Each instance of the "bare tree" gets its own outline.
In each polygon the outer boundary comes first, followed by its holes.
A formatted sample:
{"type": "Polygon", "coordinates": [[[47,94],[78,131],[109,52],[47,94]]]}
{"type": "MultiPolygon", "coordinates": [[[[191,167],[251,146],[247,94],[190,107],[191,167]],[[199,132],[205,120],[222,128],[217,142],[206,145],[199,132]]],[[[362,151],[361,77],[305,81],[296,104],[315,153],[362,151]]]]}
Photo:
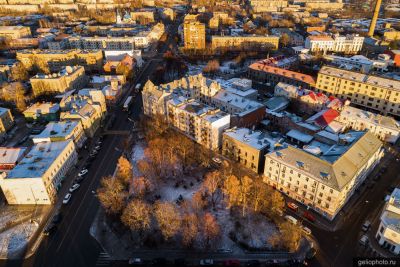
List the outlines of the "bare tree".
{"type": "Polygon", "coordinates": [[[221,188],[223,181],[221,174],[219,171],[214,171],[212,172],[207,174],[205,179],[203,183],[203,186],[205,189],[209,194],[211,198],[211,202],[214,209],[216,203],[218,199],[218,189],[221,188]]]}
{"type": "Polygon", "coordinates": [[[157,202],[155,206],[155,216],[157,220],[159,228],[162,233],[163,237],[167,240],[171,238],[176,235],[180,228],[181,224],[181,216],[178,209],[174,204],[166,202],[157,202]]]}
{"type": "Polygon", "coordinates": [[[199,220],[195,213],[187,213],[183,216],[182,223],[182,241],[185,247],[191,247],[193,244],[198,234],[199,230],[199,220]]]}
{"type": "Polygon", "coordinates": [[[141,200],[135,199],[130,202],[123,211],[121,218],[121,221],[132,230],[138,232],[142,235],[143,232],[150,229],[151,223],[151,207],[145,202],[141,200]]]}
{"type": "Polygon", "coordinates": [[[147,194],[152,191],[153,191],[154,187],[150,180],[147,178],[142,176],[140,177],[135,177],[133,180],[133,196],[137,197],[138,198],[142,198],[147,194]]]}
{"type": "Polygon", "coordinates": [[[125,200],[127,195],[124,190],[125,188],[121,181],[110,176],[102,178],[101,183],[101,187],[97,190],[97,194],[100,202],[107,213],[112,214],[119,214],[123,209],[125,204],[125,200]]]}
{"type": "Polygon", "coordinates": [[[203,191],[201,190],[199,190],[194,193],[192,197],[191,203],[193,207],[196,211],[200,211],[204,209],[207,205],[207,201],[203,191]]]}
{"type": "Polygon", "coordinates": [[[216,219],[212,214],[208,212],[204,214],[203,219],[203,232],[202,232],[204,240],[205,247],[207,248],[210,246],[210,242],[217,239],[219,237],[220,233],[220,227],[216,219]]]}
{"type": "Polygon", "coordinates": [[[29,76],[27,71],[25,67],[20,63],[16,63],[11,69],[11,76],[12,80],[17,81],[24,81],[28,80],[29,76]]]}
{"type": "Polygon", "coordinates": [[[242,207],[242,214],[243,218],[245,216],[252,190],[253,186],[253,182],[251,178],[247,176],[245,176],[241,179],[240,194],[241,201],[242,207]]]}
{"type": "Polygon", "coordinates": [[[228,176],[224,183],[224,185],[223,190],[225,195],[228,199],[228,208],[239,204],[240,196],[240,182],[238,178],[234,175],[229,175],[231,176],[228,176]]]}
{"type": "Polygon", "coordinates": [[[132,180],[133,174],[132,169],[132,165],[130,161],[125,158],[126,157],[121,156],[118,160],[117,167],[117,171],[116,176],[124,182],[124,184],[130,184],[130,183],[132,180]]]}

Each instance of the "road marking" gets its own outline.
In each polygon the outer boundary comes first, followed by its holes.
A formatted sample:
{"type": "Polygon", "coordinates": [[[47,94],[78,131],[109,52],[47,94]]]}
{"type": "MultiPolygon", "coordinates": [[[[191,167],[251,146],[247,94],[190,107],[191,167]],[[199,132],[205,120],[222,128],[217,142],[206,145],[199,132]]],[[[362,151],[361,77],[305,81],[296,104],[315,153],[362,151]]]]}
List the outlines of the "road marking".
{"type": "MultiPolygon", "coordinates": [[[[95,172],[94,178],[91,182],[89,186],[82,199],[81,198],[81,203],[76,210],[76,211],[72,218],[71,222],[72,222],[74,221],[76,216],[77,216],[78,212],[81,208],[86,199],[89,192],[90,191],[91,191],[91,188],[96,180],[97,175],[99,174],[100,168],[95,172]]],[[[108,159],[107,155],[108,155],[110,151],[114,146],[114,144],[116,140],[116,138],[113,138],[113,139],[106,152],[107,152],[100,163],[99,166],[103,166],[103,165],[108,159]]],[[[72,225],[72,223],[68,226],[68,227],[66,232],[57,249],[56,248],[56,252],[58,252],[63,244],[63,243],[65,239],[68,235],[70,229],[72,225]]],[[[77,229],[75,229],[75,233],[77,233],[80,228],[80,227],[77,229]]],[[[89,196],[90,195],[92,198],[92,193],[90,192],[89,196]]],[[[85,215],[87,214],[86,212],[85,215]]]]}

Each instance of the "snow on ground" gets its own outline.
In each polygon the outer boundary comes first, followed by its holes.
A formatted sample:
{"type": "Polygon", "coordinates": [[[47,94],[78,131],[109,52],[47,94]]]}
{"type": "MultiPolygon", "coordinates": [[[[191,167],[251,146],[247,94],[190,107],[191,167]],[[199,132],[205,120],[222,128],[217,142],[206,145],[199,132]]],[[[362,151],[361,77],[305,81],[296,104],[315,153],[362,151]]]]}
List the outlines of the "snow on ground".
{"type": "Polygon", "coordinates": [[[139,170],[138,170],[136,162],[143,159],[144,158],[144,154],[145,144],[143,143],[138,143],[136,144],[135,144],[132,150],[131,156],[131,160],[133,164],[133,173],[135,177],[140,176],[139,170]]]}
{"type": "Polygon", "coordinates": [[[0,230],[7,226],[7,222],[8,223],[19,220],[24,217],[28,216],[34,212],[34,209],[30,208],[23,209],[17,208],[14,206],[3,206],[5,207],[1,207],[0,214],[0,230]]]}
{"type": "Polygon", "coordinates": [[[161,196],[161,200],[166,201],[176,201],[181,194],[184,200],[185,199],[191,199],[193,195],[200,187],[200,183],[191,177],[186,177],[181,179],[184,181],[184,185],[186,185],[186,190],[183,185],[179,185],[179,187],[175,187],[175,185],[173,182],[169,184],[163,184],[159,190],[161,196]],[[193,185],[191,187],[191,181],[193,185]]]}
{"type": "Polygon", "coordinates": [[[0,233],[0,257],[6,257],[4,256],[10,257],[15,256],[19,251],[25,247],[30,238],[33,234],[38,228],[38,224],[35,222],[25,221],[27,222],[18,225],[4,232],[0,233]]]}

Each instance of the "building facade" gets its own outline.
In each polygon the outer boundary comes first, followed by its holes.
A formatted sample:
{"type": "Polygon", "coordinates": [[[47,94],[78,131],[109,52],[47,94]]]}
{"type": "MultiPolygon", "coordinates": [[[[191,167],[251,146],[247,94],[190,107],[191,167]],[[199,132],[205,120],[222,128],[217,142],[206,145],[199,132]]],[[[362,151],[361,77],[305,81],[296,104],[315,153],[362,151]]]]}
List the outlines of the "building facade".
{"type": "Polygon", "coordinates": [[[329,220],[333,220],[340,210],[379,162],[383,156],[382,147],[382,142],[371,133],[367,132],[351,132],[342,137],[342,143],[335,144],[325,151],[321,151],[317,148],[307,146],[302,149],[292,146],[276,151],[270,153],[266,155],[264,174],[264,181],[268,184],[297,201],[316,211],[329,220]]]}
{"type": "Polygon", "coordinates": [[[10,110],[5,108],[0,107],[0,135],[7,132],[9,130],[13,127],[14,123],[14,119],[12,115],[10,110]]]}
{"type": "Polygon", "coordinates": [[[349,71],[332,67],[325,66],[319,71],[316,86],[317,91],[336,96],[343,99],[349,99],[354,105],[358,106],[381,113],[385,115],[390,115],[396,118],[400,118],[400,81],[390,79],[361,73],[352,71],[349,71]]]}
{"type": "Polygon", "coordinates": [[[211,47],[214,50],[234,51],[251,50],[274,50],[278,49],[279,43],[279,36],[254,36],[250,35],[248,36],[212,36],[212,40],[211,47]]]}
{"type": "Polygon", "coordinates": [[[206,39],[205,24],[195,20],[185,17],[184,26],[183,24],[184,44],[184,48],[190,50],[202,50],[206,48],[206,39]]]}
{"type": "Polygon", "coordinates": [[[36,144],[14,169],[9,172],[5,178],[0,178],[0,184],[9,205],[13,205],[20,204],[27,205],[50,204],[55,203],[57,190],[61,187],[61,183],[70,168],[77,163],[77,155],[74,143],[70,140],[62,142],[45,142],[36,144]]]}
{"type": "Polygon", "coordinates": [[[64,68],[58,73],[55,73],[47,75],[42,74],[38,74],[32,77],[30,80],[32,86],[32,90],[35,96],[38,96],[44,94],[64,93],[65,92],[74,89],[82,89],[88,82],[88,78],[85,74],[85,69],[81,66],[76,66],[72,67],[68,66],[64,68]]]}
{"type": "Polygon", "coordinates": [[[0,26],[0,37],[3,37],[11,39],[17,39],[27,37],[31,37],[31,31],[29,27],[21,26],[0,26]]]}
{"type": "Polygon", "coordinates": [[[361,51],[364,41],[364,37],[356,35],[349,35],[345,36],[335,35],[330,36],[326,35],[317,35],[315,36],[310,36],[306,38],[305,43],[305,48],[310,49],[311,52],[339,52],[347,54],[356,54],[361,51]]]}

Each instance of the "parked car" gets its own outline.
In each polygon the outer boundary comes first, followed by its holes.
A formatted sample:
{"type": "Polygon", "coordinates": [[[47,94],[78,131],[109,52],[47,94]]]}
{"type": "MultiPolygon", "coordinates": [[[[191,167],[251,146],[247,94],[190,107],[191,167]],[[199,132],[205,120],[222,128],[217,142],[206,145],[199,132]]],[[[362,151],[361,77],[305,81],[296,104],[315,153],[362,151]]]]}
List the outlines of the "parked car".
{"type": "Polygon", "coordinates": [[[56,224],[52,223],[48,224],[45,228],[44,227],[43,234],[47,236],[50,235],[55,232],[57,228],[56,224]]]}
{"type": "Polygon", "coordinates": [[[367,232],[371,225],[371,223],[368,219],[367,222],[366,220],[362,226],[362,231],[367,232]]]}
{"type": "Polygon", "coordinates": [[[289,221],[295,225],[298,223],[298,220],[293,217],[289,215],[286,215],[285,218],[288,222],[289,221]]]}
{"type": "Polygon", "coordinates": [[[214,263],[213,259],[201,259],[200,261],[200,265],[203,266],[210,266],[214,264],[214,263]]]}
{"type": "Polygon", "coordinates": [[[287,205],[288,208],[296,212],[298,211],[298,205],[294,204],[296,203],[288,202],[287,205]]]}
{"type": "Polygon", "coordinates": [[[240,266],[240,261],[236,259],[228,259],[230,260],[226,260],[223,262],[223,266],[240,266]]]}
{"type": "Polygon", "coordinates": [[[63,200],[63,204],[68,204],[70,200],[72,195],[69,193],[67,193],[64,198],[63,200]]]}
{"type": "Polygon", "coordinates": [[[98,145],[93,148],[98,151],[99,150],[101,149],[101,146],[98,145]]]}
{"type": "Polygon", "coordinates": [[[60,211],[58,211],[53,217],[51,223],[56,224],[60,222],[62,218],[62,215],[60,211]]]}
{"type": "Polygon", "coordinates": [[[369,241],[367,236],[365,235],[364,235],[360,238],[359,243],[365,246],[367,245],[369,241]]]}
{"type": "Polygon", "coordinates": [[[82,182],[84,179],[84,177],[83,176],[79,176],[75,179],[74,183],[78,184],[82,182]]]}
{"type": "Polygon", "coordinates": [[[80,186],[81,185],[77,183],[75,184],[74,184],[70,187],[69,192],[71,193],[78,189],[80,186]]]}
{"type": "Polygon", "coordinates": [[[303,232],[308,235],[311,235],[312,232],[311,231],[308,227],[303,226],[302,229],[303,232]]]}
{"type": "Polygon", "coordinates": [[[303,213],[303,217],[310,221],[311,222],[315,222],[315,218],[310,212],[306,211],[303,213]]]}
{"type": "Polygon", "coordinates": [[[260,261],[256,260],[251,260],[247,262],[246,265],[248,267],[257,267],[261,266],[260,263],[260,261]]]}
{"type": "Polygon", "coordinates": [[[140,258],[131,258],[130,260],[129,258],[128,264],[133,265],[143,265],[144,263],[142,259],[140,258]]]}
{"type": "Polygon", "coordinates": [[[87,174],[88,172],[88,170],[86,169],[82,169],[80,173],[79,172],[78,176],[83,176],[87,174]]]}

